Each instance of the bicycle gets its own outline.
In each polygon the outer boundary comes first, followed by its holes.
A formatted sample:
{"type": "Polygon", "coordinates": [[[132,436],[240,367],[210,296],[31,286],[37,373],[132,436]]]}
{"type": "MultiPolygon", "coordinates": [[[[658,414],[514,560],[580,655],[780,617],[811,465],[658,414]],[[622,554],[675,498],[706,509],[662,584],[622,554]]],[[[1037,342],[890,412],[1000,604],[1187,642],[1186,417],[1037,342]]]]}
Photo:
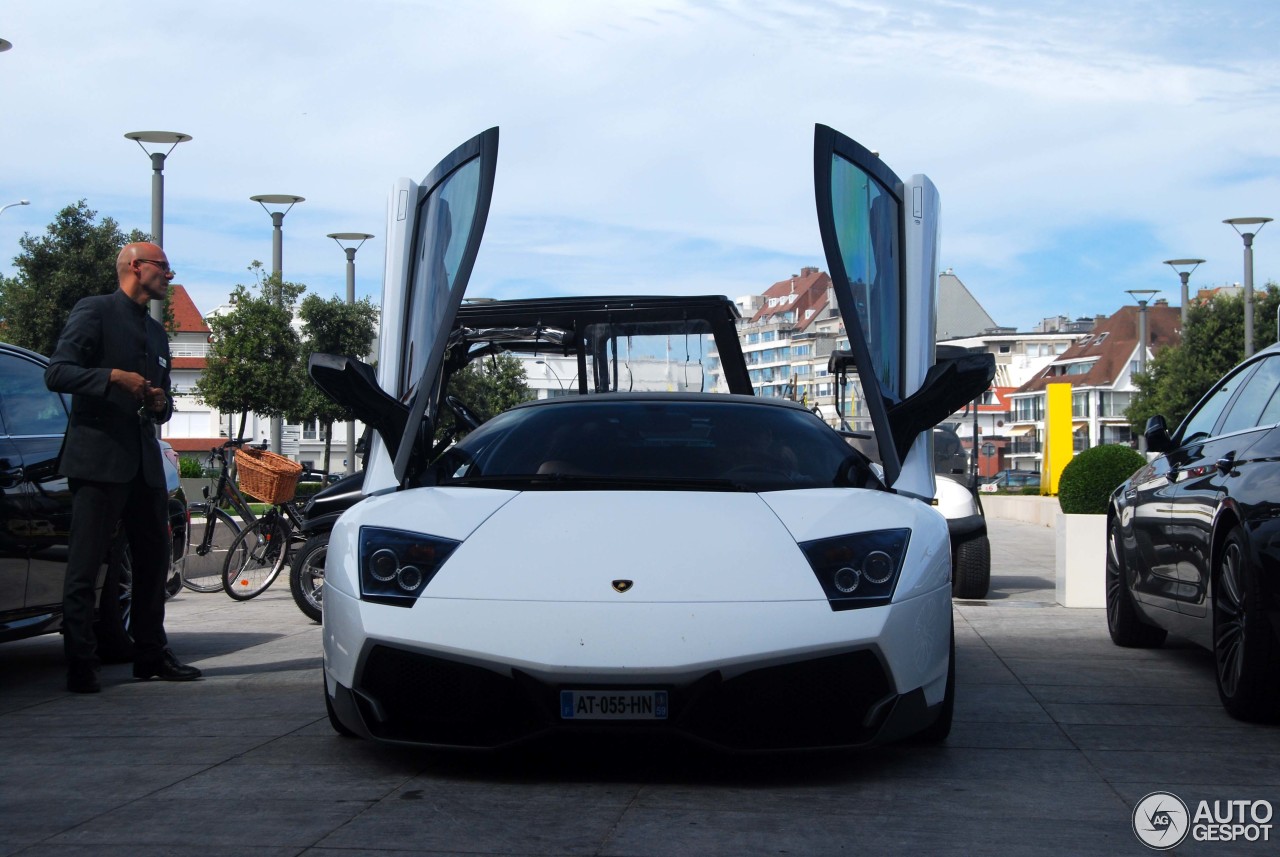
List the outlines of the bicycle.
{"type": "Polygon", "coordinates": [[[205,487],[205,501],[189,504],[193,525],[198,515],[204,514],[204,531],[198,544],[192,547],[182,561],[181,581],[183,586],[197,592],[213,592],[222,589],[223,570],[232,545],[243,529],[241,522],[250,526],[257,518],[231,476],[231,462],[225,450],[242,447],[248,440],[227,440],[219,447],[211,448],[208,464],[209,468],[218,467],[217,481],[211,496],[208,486],[205,487]],[[231,515],[231,510],[239,516],[240,521],[231,515]]]}
{"type": "Polygon", "coordinates": [[[271,504],[264,513],[236,535],[225,556],[221,576],[221,587],[233,599],[243,601],[256,597],[272,584],[289,561],[291,543],[305,541],[299,507],[294,501],[296,486],[302,467],[286,458],[262,450],[242,449],[237,456],[242,490],[271,504]]]}

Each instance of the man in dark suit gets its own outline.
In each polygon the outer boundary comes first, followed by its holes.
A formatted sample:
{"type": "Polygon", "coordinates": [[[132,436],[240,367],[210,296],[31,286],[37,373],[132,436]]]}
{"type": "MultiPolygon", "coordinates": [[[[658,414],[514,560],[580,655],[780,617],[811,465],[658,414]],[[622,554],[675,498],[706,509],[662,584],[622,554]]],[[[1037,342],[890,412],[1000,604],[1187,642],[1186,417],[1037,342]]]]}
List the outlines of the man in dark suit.
{"type": "Polygon", "coordinates": [[[93,628],[96,577],[118,526],[123,525],[131,549],[133,592],[131,632],[135,643],[134,677],[179,681],[200,678],[200,670],[180,663],[168,648],[164,625],[164,579],[169,561],[166,509],[167,491],[156,427],[172,415],[169,341],[161,324],[148,316],[148,300],[163,300],[174,273],[159,245],[141,242],[125,245],[116,261],[119,289],[112,294],[82,298],[71,311],[44,377],[49,390],[72,394],[72,408],[60,459],[60,473],[67,477],[74,496],[64,596],[63,630],[69,690],[80,693],[98,692],[96,639],[93,628]]]}

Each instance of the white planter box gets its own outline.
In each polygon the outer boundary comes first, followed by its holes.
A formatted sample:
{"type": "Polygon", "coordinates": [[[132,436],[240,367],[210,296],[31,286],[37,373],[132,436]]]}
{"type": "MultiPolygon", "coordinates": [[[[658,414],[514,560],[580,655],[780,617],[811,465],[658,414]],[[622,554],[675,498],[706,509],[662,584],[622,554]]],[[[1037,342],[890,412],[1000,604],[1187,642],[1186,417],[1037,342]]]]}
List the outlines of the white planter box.
{"type": "Polygon", "coordinates": [[[1064,607],[1105,608],[1106,514],[1064,514],[1059,512],[1056,521],[1056,601],[1064,607]]]}

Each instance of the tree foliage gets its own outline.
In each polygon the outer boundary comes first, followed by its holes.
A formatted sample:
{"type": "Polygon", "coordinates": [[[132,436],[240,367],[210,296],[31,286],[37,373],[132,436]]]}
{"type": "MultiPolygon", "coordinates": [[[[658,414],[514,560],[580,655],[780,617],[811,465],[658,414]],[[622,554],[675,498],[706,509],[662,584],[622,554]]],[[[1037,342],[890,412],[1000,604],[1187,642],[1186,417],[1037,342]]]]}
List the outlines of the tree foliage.
{"type": "Polygon", "coordinates": [[[195,386],[199,399],[222,413],[242,415],[236,437],[242,437],[248,413],[253,412],[269,417],[284,417],[294,411],[303,389],[303,377],[298,368],[302,340],[292,324],[297,299],[305,289],[305,285],[282,281],[277,275],[266,275],[260,262],[254,261],[249,268],[258,280],[254,290],[238,284],[231,294],[232,312],[211,316],[208,321],[211,332],[207,368],[195,386]]]}
{"type": "Polygon", "coordinates": [[[19,241],[21,253],[12,260],[17,273],[12,277],[0,277],[0,336],[3,340],[46,355],[52,353],[70,311],[81,298],[114,292],[118,285],[114,263],[124,243],[150,240],[147,234],[135,229],[126,234],[110,216],[96,222],[97,213],[82,199],[60,210],[43,236],[24,235],[19,241]]]}
{"type": "MultiPolygon", "coordinates": [[[[473,362],[450,378],[447,394],[457,397],[482,419],[487,419],[529,399],[530,395],[522,362],[515,356],[508,354],[497,354],[473,362]]],[[[450,435],[458,428],[455,415],[447,408],[442,408],[438,426],[435,434],[437,441],[450,435]]],[[[459,430],[459,434],[465,434],[465,428],[459,430]]]]}
{"type": "Polygon", "coordinates": [[[300,355],[299,372],[303,378],[302,392],[289,418],[292,423],[314,421],[324,427],[325,445],[323,469],[329,470],[333,423],[354,420],[354,415],[323,393],[306,373],[307,362],[311,353],[324,353],[363,358],[369,353],[377,331],[378,309],[365,297],[351,305],[337,297],[325,299],[313,294],[303,299],[299,312],[303,325],[303,339],[300,355]]]}
{"type": "MultiPolygon", "coordinates": [[[[1135,433],[1141,434],[1150,416],[1162,414],[1171,428],[1177,425],[1210,387],[1244,357],[1244,306],[1242,296],[1220,295],[1207,302],[1190,306],[1180,343],[1166,348],[1154,356],[1146,372],[1135,375],[1134,383],[1137,391],[1126,413],[1135,433]]],[[[1280,307],[1280,288],[1274,283],[1269,283],[1254,295],[1254,344],[1257,351],[1277,340],[1277,311],[1280,307]]]]}

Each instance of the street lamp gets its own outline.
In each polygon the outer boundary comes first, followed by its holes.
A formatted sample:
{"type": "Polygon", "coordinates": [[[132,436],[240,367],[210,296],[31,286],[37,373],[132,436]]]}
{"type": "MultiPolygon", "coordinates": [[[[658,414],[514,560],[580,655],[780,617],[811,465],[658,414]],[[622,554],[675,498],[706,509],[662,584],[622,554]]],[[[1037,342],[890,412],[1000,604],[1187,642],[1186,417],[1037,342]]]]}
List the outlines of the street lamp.
{"type": "Polygon", "coordinates": [[[1244,240],[1244,357],[1251,357],[1254,351],[1253,344],[1253,259],[1252,246],[1254,237],[1266,223],[1273,219],[1268,217],[1244,217],[1227,219],[1222,222],[1232,226],[1244,240]],[[1245,231],[1240,230],[1245,227],[1245,231]]]}
{"type": "Polygon", "coordinates": [[[1185,330],[1187,321],[1189,298],[1189,278],[1199,264],[1205,263],[1205,259],[1175,259],[1165,261],[1164,264],[1170,265],[1179,276],[1181,281],[1181,324],[1185,330]],[[1186,270],[1179,270],[1187,266],[1192,266],[1186,270]]]}
{"type": "MultiPolygon", "coordinates": [[[[349,232],[345,233],[330,233],[326,236],[332,238],[344,252],[347,260],[346,269],[346,300],[348,305],[353,305],[355,301],[355,255],[360,246],[367,240],[375,236],[371,234],[349,232]],[[352,246],[344,245],[343,241],[352,242],[360,242],[352,246]]],[[[347,471],[349,475],[355,473],[355,439],[354,422],[348,421],[346,431],[346,451],[347,471]]]]}
{"type": "Polygon", "coordinates": [[[542,365],[555,377],[561,390],[565,390],[565,386],[562,379],[550,364],[544,360],[536,360],[534,364],[542,365]]]}
{"type": "MultiPolygon", "coordinates": [[[[153,170],[151,208],[151,232],[153,242],[163,248],[163,237],[164,187],[163,170],[166,158],[178,144],[193,139],[190,135],[177,132],[153,131],[137,131],[124,134],[125,138],[134,140],[151,160],[153,170]],[[168,145],[168,149],[164,151],[149,151],[145,144],[168,145]]],[[[152,317],[163,324],[163,301],[153,299],[150,303],[150,312],[152,317]]]]}
{"type": "MultiPolygon", "coordinates": [[[[277,283],[277,302],[283,301],[280,286],[282,282],[282,228],[283,218],[294,205],[305,200],[302,196],[286,194],[253,195],[249,200],[258,202],[271,217],[273,225],[272,252],[272,274],[277,283]],[[286,206],[283,210],[271,210],[267,205],[286,206]]],[[[280,417],[272,417],[270,421],[270,449],[278,455],[281,451],[281,441],[282,421],[280,417]]]]}
{"type": "Polygon", "coordinates": [[[4,205],[0,207],[0,213],[3,213],[3,211],[10,207],[21,206],[25,206],[30,204],[29,200],[23,199],[17,202],[4,205]]]}
{"type": "Polygon", "coordinates": [[[0,52],[9,51],[12,47],[12,43],[0,37],[0,52]]]}
{"type": "Polygon", "coordinates": [[[1145,372],[1148,346],[1147,305],[1151,298],[1160,291],[1153,289],[1135,289],[1126,291],[1137,303],[1139,307],[1139,341],[1138,372],[1145,372]]]}

